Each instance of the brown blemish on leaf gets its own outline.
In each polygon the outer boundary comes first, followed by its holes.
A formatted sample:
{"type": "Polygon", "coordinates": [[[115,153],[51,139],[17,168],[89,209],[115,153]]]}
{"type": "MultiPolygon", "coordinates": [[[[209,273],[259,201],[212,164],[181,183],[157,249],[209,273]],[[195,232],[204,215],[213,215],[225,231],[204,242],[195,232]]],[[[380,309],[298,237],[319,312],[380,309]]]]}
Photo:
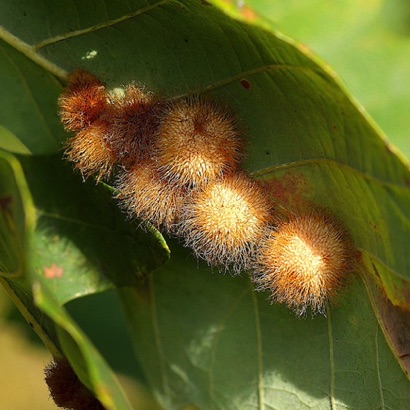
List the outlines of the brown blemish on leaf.
{"type": "Polygon", "coordinates": [[[402,309],[410,312],[410,293],[409,282],[396,276],[393,282],[389,280],[386,284],[386,279],[383,280],[383,276],[381,279],[384,285],[386,293],[393,304],[398,307],[402,309]]]}
{"type": "Polygon", "coordinates": [[[301,174],[289,173],[278,177],[273,177],[269,180],[262,180],[261,182],[271,197],[277,205],[290,210],[295,211],[306,208],[310,204],[307,198],[308,190],[308,186],[306,180],[301,174]]]}
{"type": "Polygon", "coordinates": [[[401,307],[394,306],[384,294],[380,294],[377,301],[377,306],[384,331],[390,342],[401,364],[407,375],[410,373],[410,311],[399,308],[401,307]]]}
{"type": "Polygon", "coordinates": [[[241,2],[242,4],[238,7],[240,12],[240,13],[245,20],[251,22],[257,19],[257,14],[249,7],[245,5],[241,2]]]}
{"type": "MultiPolygon", "coordinates": [[[[365,272],[371,274],[371,281],[374,287],[376,285],[385,292],[386,296],[391,302],[395,306],[403,310],[410,312],[410,287],[409,282],[397,276],[393,280],[382,271],[372,259],[360,252],[357,252],[358,257],[357,262],[365,265],[365,272]]],[[[369,282],[370,278],[366,275],[362,275],[367,284],[369,282]]],[[[389,272],[387,275],[391,275],[389,272]]]]}
{"type": "Polygon", "coordinates": [[[48,279],[61,278],[63,275],[63,268],[55,264],[53,264],[49,267],[44,267],[44,277],[48,279]]]}
{"type": "Polygon", "coordinates": [[[402,368],[408,377],[410,372],[410,310],[399,306],[395,306],[387,296],[383,289],[374,282],[374,277],[365,274],[361,276],[365,283],[381,328],[393,352],[402,368]]]}
{"type": "Polygon", "coordinates": [[[249,90],[251,87],[251,83],[249,81],[245,79],[241,79],[240,82],[241,85],[244,89],[249,90]]]}
{"type": "Polygon", "coordinates": [[[372,266],[374,270],[374,272],[378,279],[381,280],[381,278],[377,268],[376,267],[372,261],[372,266]]]}
{"type": "Polygon", "coordinates": [[[11,196],[7,196],[5,197],[0,197],[0,211],[3,213],[7,213],[5,212],[11,213],[10,210],[12,201],[12,197],[11,196]]]}
{"type": "Polygon", "coordinates": [[[15,223],[13,219],[13,214],[11,206],[13,201],[13,197],[11,196],[6,196],[4,197],[0,197],[0,212],[3,216],[6,224],[9,231],[14,232],[16,228],[15,223]]]}

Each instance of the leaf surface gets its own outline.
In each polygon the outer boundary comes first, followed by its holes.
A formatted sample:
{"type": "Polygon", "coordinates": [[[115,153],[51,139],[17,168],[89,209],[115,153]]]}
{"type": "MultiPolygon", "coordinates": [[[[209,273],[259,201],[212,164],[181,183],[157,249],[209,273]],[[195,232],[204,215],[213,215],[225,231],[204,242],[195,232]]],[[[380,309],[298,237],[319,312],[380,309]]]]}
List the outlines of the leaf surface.
{"type": "Polygon", "coordinates": [[[372,409],[381,407],[398,409],[407,407],[410,400],[410,391],[406,377],[398,365],[384,337],[367,296],[366,287],[358,276],[351,277],[349,285],[330,309],[327,317],[299,318],[282,306],[269,304],[265,295],[254,292],[248,277],[235,278],[211,273],[202,264],[196,271],[183,262],[187,257],[187,252],[172,245],[172,256],[170,264],[156,272],[152,277],[148,291],[124,290],[123,297],[132,319],[133,331],[140,359],[165,408],[183,408],[190,403],[195,408],[208,409],[330,409],[349,408],[372,409]]]}
{"type": "Polygon", "coordinates": [[[143,231],[125,222],[123,216],[111,202],[111,191],[102,186],[97,189],[94,184],[73,183],[77,178],[61,160],[60,156],[29,156],[17,158],[0,150],[1,188],[1,272],[0,281],[17,307],[54,356],[66,355],[82,381],[93,390],[102,403],[109,409],[132,409],[119,385],[113,372],[86,336],[61,306],[70,300],[121,286],[138,284],[150,270],[167,259],[168,251],[159,234],[153,231],[143,231]]]}
{"type": "MultiPolygon", "coordinates": [[[[157,2],[118,2],[118,9],[103,3],[73,1],[63,20],[52,17],[60,12],[55,2],[43,1],[43,8],[30,14],[31,2],[0,6],[0,24],[25,44],[9,41],[4,49],[25,67],[30,67],[33,53],[43,59],[38,62],[44,85],[57,84],[55,95],[46,92],[46,104],[36,103],[57,121],[56,108],[50,109],[60,88],[50,74],[85,68],[102,78],[110,89],[134,81],[168,98],[195,92],[226,104],[237,113],[248,142],[245,167],[268,186],[278,208],[302,209],[309,205],[326,207],[346,225],[359,251],[357,272],[377,285],[398,308],[408,308],[410,269],[403,245],[409,241],[410,176],[407,164],[397,157],[360,108],[353,103],[329,68],[316,61],[304,48],[283,39],[251,15],[239,13],[239,18],[256,22],[254,26],[229,18],[207,2],[165,0],[157,2]],[[24,14],[25,25],[18,24],[24,14]],[[48,25],[38,24],[44,18],[48,25]]],[[[264,295],[254,293],[248,279],[214,274],[190,258],[178,245],[174,245],[171,262],[151,275],[146,289],[123,273],[137,270],[144,274],[165,261],[167,248],[155,232],[146,235],[125,224],[110,202],[111,190],[82,183],[56,156],[41,157],[37,154],[57,152],[65,134],[44,129],[34,133],[14,126],[24,117],[15,115],[15,125],[1,120],[2,129],[35,154],[33,158],[18,156],[24,170],[36,214],[35,237],[31,237],[33,273],[60,304],[79,296],[124,284],[137,286],[122,293],[132,329],[136,350],[156,394],[167,409],[191,405],[203,408],[306,408],[406,408],[410,402],[408,382],[384,338],[371,305],[377,300],[358,277],[352,277],[326,318],[299,320],[281,306],[271,306],[264,295]],[[120,242],[127,250],[124,257],[113,245],[120,242]]],[[[13,242],[3,239],[10,256],[3,265],[13,266],[13,242]]],[[[8,137],[7,150],[20,152],[15,139],[8,137]]],[[[37,84],[36,70],[24,74],[37,84]]],[[[39,116],[26,118],[40,126],[39,116]]],[[[27,93],[17,90],[23,101],[27,93]]],[[[32,86],[34,96],[41,91],[32,86]]]]}

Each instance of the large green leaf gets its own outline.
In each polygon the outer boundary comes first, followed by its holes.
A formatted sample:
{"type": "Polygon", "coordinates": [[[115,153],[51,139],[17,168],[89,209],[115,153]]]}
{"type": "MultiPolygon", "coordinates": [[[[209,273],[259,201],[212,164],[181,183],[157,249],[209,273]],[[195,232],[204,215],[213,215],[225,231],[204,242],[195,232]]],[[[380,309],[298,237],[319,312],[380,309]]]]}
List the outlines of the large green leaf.
{"type": "MultiPolygon", "coordinates": [[[[27,58],[11,46],[1,40],[4,37],[0,34],[0,80],[2,87],[2,97],[0,101],[0,148],[13,152],[22,153],[45,154],[55,152],[59,149],[65,135],[58,123],[58,117],[56,113],[56,100],[61,88],[56,79],[48,72],[27,58]]],[[[5,7],[5,1],[0,7],[5,7]]],[[[3,32],[0,26],[0,33],[3,32]]]]}
{"type": "Polygon", "coordinates": [[[61,305],[74,298],[120,286],[135,285],[144,281],[144,276],[167,259],[168,251],[159,233],[154,230],[143,230],[135,225],[126,222],[111,198],[112,190],[102,185],[96,187],[93,181],[83,185],[79,176],[75,176],[67,165],[62,161],[60,156],[31,156],[19,157],[19,164],[14,156],[2,153],[5,171],[2,175],[2,183],[4,191],[1,196],[4,206],[2,214],[3,219],[2,234],[3,273],[9,277],[14,272],[19,278],[25,273],[29,273],[45,283],[53,293],[54,297],[61,305]],[[14,174],[11,173],[9,164],[15,164],[14,174]]]}
{"type": "Polygon", "coordinates": [[[268,304],[265,295],[255,293],[248,278],[235,278],[211,273],[202,266],[196,270],[186,263],[187,253],[177,247],[172,247],[172,262],[152,276],[148,290],[124,290],[123,299],[131,317],[139,357],[164,408],[183,408],[189,404],[201,409],[261,409],[265,408],[292,409],[332,409],[336,408],[369,409],[381,408],[406,409],[410,402],[410,391],[406,377],[397,365],[375,317],[368,299],[365,286],[359,277],[352,277],[348,287],[326,317],[312,319],[300,319],[283,307],[268,304]]]}
{"type": "Polygon", "coordinates": [[[84,383],[91,388],[108,409],[131,409],[115,378],[114,374],[92,344],[62,308],[63,303],[78,297],[99,292],[122,285],[138,284],[148,272],[166,259],[167,251],[158,233],[138,230],[124,222],[124,218],[111,202],[111,191],[101,186],[98,190],[93,184],[72,183],[77,179],[59,157],[21,157],[19,162],[16,157],[0,150],[1,187],[0,191],[2,224],[1,249],[2,260],[0,281],[13,301],[30,325],[37,333],[54,356],[66,355],[84,383]],[[104,227],[99,223],[106,220],[104,227]],[[77,198],[76,204],[71,200],[77,198]]]}
{"type": "Polygon", "coordinates": [[[140,284],[150,271],[167,260],[168,250],[159,233],[154,230],[137,229],[137,225],[127,222],[111,198],[112,190],[102,185],[96,187],[93,181],[84,184],[61,159],[59,155],[47,157],[20,157],[31,191],[37,214],[35,235],[31,241],[31,263],[34,271],[53,293],[58,302],[62,304],[74,298],[120,286],[140,284]]]}
{"type": "MultiPolygon", "coordinates": [[[[393,154],[387,142],[377,132],[361,109],[354,105],[329,69],[310,57],[305,49],[283,39],[278,33],[229,18],[207,2],[166,0],[157,2],[121,1],[112,4],[78,0],[63,6],[44,0],[41,7],[33,7],[32,2],[0,2],[0,37],[9,44],[2,44],[4,62],[11,59],[10,73],[21,73],[37,103],[36,112],[44,112],[57,121],[53,88],[60,89],[50,73],[64,79],[64,73],[81,66],[100,76],[112,89],[134,80],[167,97],[196,91],[227,103],[237,114],[248,139],[246,168],[267,183],[278,206],[297,208],[312,203],[327,207],[345,224],[359,250],[358,267],[370,291],[359,277],[353,277],[326,319],[300,320],[281,306],[271,306],[264,295],[254,293],[248,279],[212,274],[175,245],[171,263],[152,274],[146,288],[137,286],[122,293],[132,328],[136,351],[158,397],[167,408],[176,408],[191,404],[203,408],[300,408],[309,407],[404,408],[410,404],[409,384],[397,361],[402,354],[395,344],[395,361],[376,319],[386,320],[379,302],[384,291],[394,306],[390,311],[409,306],[410,263],[403,246],[409,241],[410,174],[407,165],[393,154]],[[47,88],[40,101],[41,85],[47,88]]],[[[36,230],[29,238],[34,278],[58,301],[50,305],[53,309],[71,298],[130,283],[136,271],[145,273],[162,262],[164,245],[155,234],[134,233],[135,253],[131,238],[124,258],[114,244],[124,243],[135,227],[126,227],[110,201],[110,189],[82,183],[56,157],[41,157],[37,154],[56,152],[64,134],[35,128],[17,126],[23,120],[40,125],[40,118],[15,113],[13,123],[0,118],[3,134],[8,136],[3,148],[20,154],[25,146],[35,157],[18,157],[24,170],[37,218],[36,230]],[[157,244],[151,254],[145,251],[150,243],[157,244]]],[[[16,266],[16,241],[4,239],[9,257],[3,265],[16,266]]],[[[23,89],[5,86],[4,100],[18,94],[20,102],[28,100],[23,89]]],[[[262,25],[251,13],[229,8],[231,15],[262,25]]],[[[390,340],[395,331],[382,326],[390,340]]],[[[2,236],[8,229],[3,220],[2,236]]]]}
{"type": "Polygon", "coordinates": [[[55,322],[57,334],[63,350],[83,384],[93,391],[107,410],[131,410],[132,408],[114,375],[103,358],[84,334],[75,324],[65,310],[59,304],[47,288],[39,282],[34,282],[34,297],[36,304],[48,314],[51,319],[55,322]]]}
{"type": "Polygon", "coordinates": [[[246,5],[253,7],[258,14],[267,17],[280,30],[307,45],[336,70],[348,87],[350,92],[362,103],[388,136],[406,155],[410,158],[410,140],[407,135],[410,123],[407,113],[410,96],[410,85],[407,80],[410,72],[410,29],[409,21],[410,9],[409,2],[401,0],[346,0],[339,2],[330,2],[326,0],[303,2],[296,0],[245,0],[246,5]],[[303,20],[307,20],[309,24],[299,24],[303,20]]]}

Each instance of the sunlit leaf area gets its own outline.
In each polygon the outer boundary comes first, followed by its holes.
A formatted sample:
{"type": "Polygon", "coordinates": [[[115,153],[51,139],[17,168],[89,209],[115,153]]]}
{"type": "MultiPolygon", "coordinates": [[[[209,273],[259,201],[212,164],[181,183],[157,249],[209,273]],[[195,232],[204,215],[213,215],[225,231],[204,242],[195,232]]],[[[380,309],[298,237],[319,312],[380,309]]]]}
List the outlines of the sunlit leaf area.
{"type": "Polygon", "coordinates": [[[44,367],[52,358],[65,357],[83,386],[108,410],[213,409],[410,409],[409,361],[410,331],[410,259],[407,249],[410,238],[410,121],[408,113],[410,93],[410,6],[404,0],[307,0],[132,0],[104,1],[0,0],[0,291],[0,408],[18,410],[57,409],[44,382],[44,367]],[[319,313],[303,309],[301,317],[283,303],[272,303],[268,292],[258,290],[247,268],[221,272],[197,258],[185,239],[125,214],[115,200],[115,176],[102,182],[81,176],[63,154],[72,135],[61,124],[57,100],[67,85],[68,74],[77,69],[87,70],[102,82],[112,95],[120,95],[128,83],[154,94],[158,101],[171,101],[188,96],[230,108],[245,141],[240,173],[259,182],[274,205],[274,212],[295,213],[308,207],[319,208],[334,216],[348,234],[351,270],[337,293],[319,313]]]}

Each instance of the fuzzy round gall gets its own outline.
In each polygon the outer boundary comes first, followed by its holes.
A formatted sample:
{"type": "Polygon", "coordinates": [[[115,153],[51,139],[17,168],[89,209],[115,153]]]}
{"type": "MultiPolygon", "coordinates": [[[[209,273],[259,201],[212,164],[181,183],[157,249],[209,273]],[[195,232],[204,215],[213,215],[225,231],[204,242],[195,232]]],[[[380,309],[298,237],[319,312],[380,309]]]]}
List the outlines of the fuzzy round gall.
{"type": "Polygon", "coordinates": [[[155,97],[153,93],[146,93],[141,87],[131,84],[125,87],[123,95],[110,95],[110,106],[106,113],[106,118],[111,122],[110,132],[108,139],[110,147],[116,154],[121,164],[128,167],[151,156],[153,136],[159,126],[160,112],[164,104],[160,99],[155,97]]]}
{"type": "Polygon", "coordinates": [[[182,186],[196,187],[207,183],[231,171],[236,170],[242,156],[242,142],[236,126],[236,120],[222,108],[217,106],[212,102],[199,99],[195,97],[180,99],[169,103],[162,117],[155,139],[155,152],[161,172],[167,179],[182,186]]]}
{"type": "Polygon", "coordinates": [[[161,178],[152,161],[145,161],[137,164],[129,170],[124,171],[120,174],[117,185],[117,194],[116,198],[119,199],[121,208],[125,210],[129,216],[148,221],[158,228],[163,228],[169,232],[173,231],[176,224],[179,220],[180,212],[183,206],[186,194],[185,190],[180,188],[171,186],[167,181],[161,178]]]}
{"type": "Polygon", "coordinates": [[[344,229],[339,223],[329,216],[321,213],[313,213],[305,215],[291,217],[288,221],[281,224],[267,238],[262,244],[257,257],[257,273],[255,279],[260,289],[270,291],[273,300],[287,305],[299,314],[304,314],[307,308],[311,308],[312,313],[324,313],[327,299],[335,295],[346,275],[352,268],[352,253],[350,241],[344,229]]]}
{"type": "Polygon", "coordinates": [[[106,142],[106,137],[109,132],[110,126],[107,122],[98,120],[85,129],[79,132],[73,137],[66,142],[65,158],[74,163],[74,168],[80,171],[84,179],[96,174],[97,181],[110,175],[117,162],[117,157],[106,142]]]}
{"type": "Polygon", "coordinates": [[[69,82],[67,88],[60,96],[58,100],[58,104],[60,108],[60,116],[62,124],[67,131],[78,132],[87,128],[103,114],[107,107],[108,103],[105,87],[102,84],[94,75],[82,70],[78,70],[69,75],[69,82]]]}
{"type": "Polygon", "coordinates": [[[180,231],[180,235],[185,238],[186,245],[191,247],[197,256],[203,258],[209,265],[227,269],[231,268],[236,273],[248,268],[252,254],[259,240],[265,233],[271,217],[271,203],[258,183],[252,180],[244,174],[238,173],[210,183],[198,191],[194,191],[184,210],[180,231]]]}

